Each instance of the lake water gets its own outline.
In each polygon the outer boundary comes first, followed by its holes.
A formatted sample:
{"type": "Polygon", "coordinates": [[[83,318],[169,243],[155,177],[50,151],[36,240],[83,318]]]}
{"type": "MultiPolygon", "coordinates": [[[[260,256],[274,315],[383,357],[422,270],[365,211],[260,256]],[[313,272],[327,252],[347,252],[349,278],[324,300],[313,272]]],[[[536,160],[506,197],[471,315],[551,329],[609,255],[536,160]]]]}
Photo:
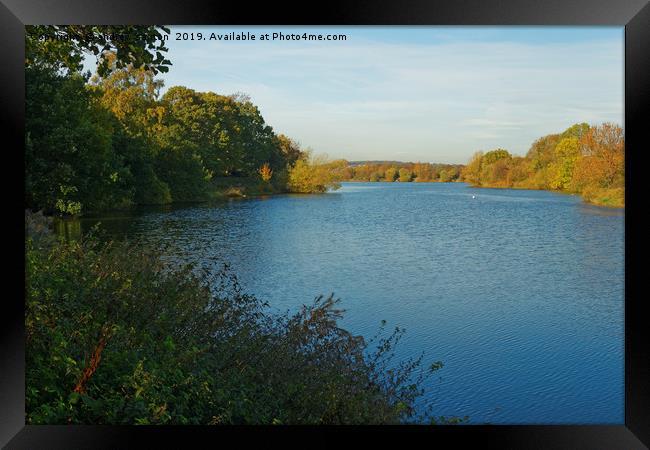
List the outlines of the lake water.
{"type": "MultiPolygon", "coordinates": [[[[578,197],[541,191],[474,189],[462,183],[344,183],[341,190],[323,195],[285,195],[260,199],[234,200],[220,204],[143,210],[132,214],[99,218],[105,230],[115,236],[148,241],[173,243],[179,255],[195,261],[207,261],[211,258],[229,263],[247,292],[269,301],[274,308],[293,310],[320,294],[334,293],[347,311],[342,325],[358,335],[373,336],[384,318],[388,328],[402,326],[407,331],[398,348],[398,357],[405,358],[425,353],[425,361],[442,361],[444,366],[427,385],[420,406],[433,404],[435,415],[470,416],[470,423],[516,424],[591,423],[624,424],[624,211],[584,205],[578,197]]],[[[88,229],[97,219],[85,219],[80,226],[88,229]]]]}

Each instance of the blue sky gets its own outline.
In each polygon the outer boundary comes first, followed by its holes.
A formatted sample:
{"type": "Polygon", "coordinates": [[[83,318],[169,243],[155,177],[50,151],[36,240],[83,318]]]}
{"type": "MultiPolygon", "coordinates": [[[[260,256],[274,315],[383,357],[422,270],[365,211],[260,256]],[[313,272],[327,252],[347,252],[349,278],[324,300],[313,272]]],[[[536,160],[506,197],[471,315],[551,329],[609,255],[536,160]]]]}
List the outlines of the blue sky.
{"type": "Polygon", "coordinates": [[[605,120],[623,124],[624,29],[620,27],[258,27],[251,26],[223,27],[171,26],[168,57],[174,65],[163,77],[166,87],[182,85],[201,91],[212,91],[220,94],[247,93],[276,132],[286,134],[318,153],[349,160],[380,159],[453,163],[465,163],[475,151],[501,147],[523,156],[535,139],[549,133],[558,132],[577,122],[599,123],[605,120]],[[222,33],[231,31],[256,33],[345,33],[347,41],[310,42],[302,41],[174,41],[176,32],[222,33]]]}

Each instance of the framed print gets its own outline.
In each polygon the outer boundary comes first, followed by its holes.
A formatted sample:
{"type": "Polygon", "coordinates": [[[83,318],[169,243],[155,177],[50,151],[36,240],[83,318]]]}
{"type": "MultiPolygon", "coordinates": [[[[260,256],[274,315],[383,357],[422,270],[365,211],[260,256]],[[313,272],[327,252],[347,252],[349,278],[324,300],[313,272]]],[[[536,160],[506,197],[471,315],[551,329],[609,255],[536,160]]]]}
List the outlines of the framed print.
{"type": "Polygon", "coordinates": [[[312,11],[216,2],[26,2],[3,0],[0,10],[4,63],[0,69],[8,192],[23,185],[23,203],[11,209],[8,233],[18,233],[18,216],[24,214],[24,243],[9,239],[22,264],[7,263],[9,285],[17,287],[4,304],[0,443],[8,448],[113,448],[159,445],[177,447],[199,437],[274,438],[283,443],[294,433],[327,441],[341,431],[386,439],[423,438],[432,442],[505,448],[640,449],[650,446],[647,329],[640,284],[641,216],[644,122],[650,100],[649,52],[650,6],[643,0],[615,3],[596,0],[561,2],[506,1],[330,3],[312,11]]]}

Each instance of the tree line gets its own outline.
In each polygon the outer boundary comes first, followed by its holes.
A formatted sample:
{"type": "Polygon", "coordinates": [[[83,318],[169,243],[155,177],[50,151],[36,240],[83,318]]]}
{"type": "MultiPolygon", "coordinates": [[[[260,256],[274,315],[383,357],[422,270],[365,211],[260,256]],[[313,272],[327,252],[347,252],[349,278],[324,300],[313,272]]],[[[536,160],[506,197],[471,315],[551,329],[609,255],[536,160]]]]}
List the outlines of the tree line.
{"type": "Polygon", "coordinates": [[[332,161],[303,148],[294,140],[273,130],[264,120],[258,108],[246,94],[221,95],[213,92],[200,92],[184,86],[172,86],[162,95],[163,82],[155,77],[173,64],[164,56],[166,27],[146,26],[26,26],[26,85],[25,208],[65,215],[124,208],[144,204],[203,201],[233,195],[287,192],[312,193],[338,188],[340,181],[436,182],[463,181],[480,186],[554,190],[580,194],[588,202],[613,206],[624,206],[624,139],[621,127],[607,123],[596,126],[579,123],[561,133],[547,135],[535,141],[525,157],[514,156],[504,149],[476,153],[466,166],[446,164],[383,162],[350,163],[344,160],[332,161]],[[96,74],[82,73],[83,57],[93,54],[97,59],[96,74]]]}
{"type": "Polygon", "coordinates": [[[165,27],[139,27],[27,26],[26,31],[26,102],[25,197],[26,208],[59,214],[74,215],[90,211],[126,208],[136,205],[209,200],[229,193],[320,192],[337,187],[334,172],[318,166],[332,162],[315,158],[287,136],[277,133],[264,120],[257,106],[244,94],[222,95],[211,92],[199,92],[185,86],[172,86],[162,95],[163,82],[155,77],[160,72],[166,72],[172,63],[163,56],[165,27]],[[83,55],[97,55],[96,74],[82,73],[83,55]],[[112,41],[106,36],[121,35],[121,39],[112,41]]]}
{"type": "Polygon", "coordinates": [[[382,162],[367,161],[356,163],[350,163],[341,170],[340,176],[341,180],[348,181],[393,182],[397,181],[402,182],[450,182],[459,180],[462,165],[446,164],[437,164],[417,162],[396,162],[398,161],[382,162]]]}
{"type": "Polygon", "coordinates": [[[625,165],[624,134],[621,127],[612,123],[604,123],[597,125],[578,123],[560,133],[543,136],[535,141],[525,156],[514,156],[504,149],[497,149],[486,152],[477,152],[460,172],[463,180],[475,186],[490,187],[551,190],[581,195],[586,202],[607,206],[623,207],[625,190],[625,165]]]}

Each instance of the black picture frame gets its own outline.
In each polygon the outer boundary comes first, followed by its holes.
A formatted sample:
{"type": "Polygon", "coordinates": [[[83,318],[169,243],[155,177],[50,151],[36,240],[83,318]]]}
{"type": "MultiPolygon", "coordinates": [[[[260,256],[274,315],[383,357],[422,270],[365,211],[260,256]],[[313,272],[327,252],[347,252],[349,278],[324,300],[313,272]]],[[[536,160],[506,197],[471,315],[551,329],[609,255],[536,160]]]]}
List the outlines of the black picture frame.
{"type": "Polygon", "coordinates": [[[648,345],[648,313],[644,311],[644,297],[636,287],[640,284],[642,267],[633,261],[642,254],[645,226],[640,211],[643,197],[637,194],[643,169],[639,160],[648,140],[645,119],[650,111],[650,5],[647,0],[608,1],[604,0],[450,0],[372,1],[314,3],[284,7],[274,2],[252,5],[244,2],[148,0],[136,3],[128,0],[0,0],[0,118],[6,129],[2,136],[4,158],[11,157],[3,172],[5,200],[16,199],[5,210],[12,220],[5,220],[11,258],[5,258],[6,287],[2,308],[0,334],[0,445],[13,449],[62,448],[187,447],[187,440],[206,438],[216,446],[224,434],[236,433],[240,441],[263,434],[267,445],[274,441],[285,444],[293,440],[287,434],[299,431],[308,440],[300,446],[340,442],[340,427],[146,427],[78,426],[25,426],[24,297],[24,265],[15,261],[24,261],[24,246],[16,237],[24,231],[20,222],[23,212],[22,201],[15,192],[19,183],[24,184],[22,171],[24,142],[24,26],[32,24],[82,24],[311,25],[606,25],[625,26],[625,114],[624,127],[626,140],[625,287],[625,424],[618,426],[521,426],[347,427],[342,429],[382,440],[396,433],[400,440],[417,436],[430,446],[451,443],[456,448],[466,445],[495,448],[584,449],[643,449],[650,445],[650,354],[648,345]]]}

